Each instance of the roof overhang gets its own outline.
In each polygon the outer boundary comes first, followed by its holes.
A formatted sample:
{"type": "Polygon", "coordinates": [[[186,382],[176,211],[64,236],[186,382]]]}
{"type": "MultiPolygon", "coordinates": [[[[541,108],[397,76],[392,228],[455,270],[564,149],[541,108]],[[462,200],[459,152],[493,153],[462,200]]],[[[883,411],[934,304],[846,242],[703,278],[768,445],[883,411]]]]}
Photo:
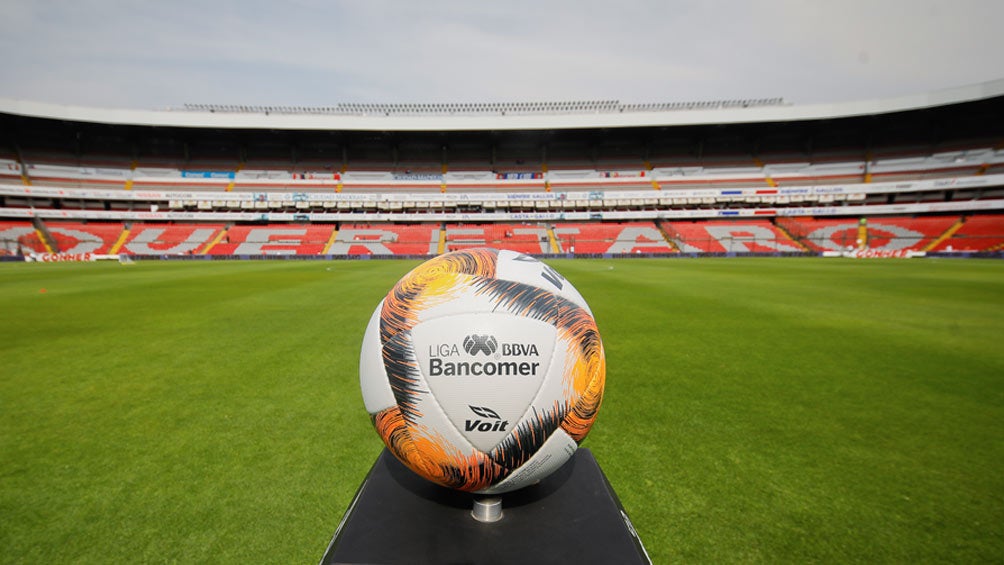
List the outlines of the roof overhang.
{"type": "Polygon", "coordinates": [[[470,114],[372,115],[339,115],[303,113],[193,111],[186,109],[149,110],[101,108],[63,105],[0,98],[0,113],[53,120],[131,126],[214,129],[356,131],[508,131],[663,127],[729,124],[764,123],[826,120],[911,111],[984,100],[1004,95],[1004,79],[984,83],[901,97],[826,104],[798,105],[777,105],[658,111],[633,111],[581,113],[470,114]]]}

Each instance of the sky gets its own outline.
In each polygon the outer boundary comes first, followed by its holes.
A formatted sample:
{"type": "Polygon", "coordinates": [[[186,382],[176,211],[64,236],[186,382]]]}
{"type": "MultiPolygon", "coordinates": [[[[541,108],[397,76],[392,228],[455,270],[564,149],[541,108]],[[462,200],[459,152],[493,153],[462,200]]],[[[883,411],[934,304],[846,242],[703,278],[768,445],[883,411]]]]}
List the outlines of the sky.
{"type": "Polygon", "coordinates": [[[673,102],[780,97],[793,104],[827,103],[911,95],[1004,78],[1004,2],[997,0],[746,0],[568,0],[0,0],[1,98],[95,107],[151,109],[178,108],[187,103],[324,106],[350,102],[387,103],[614,101],[625,103],[673,102]]]}

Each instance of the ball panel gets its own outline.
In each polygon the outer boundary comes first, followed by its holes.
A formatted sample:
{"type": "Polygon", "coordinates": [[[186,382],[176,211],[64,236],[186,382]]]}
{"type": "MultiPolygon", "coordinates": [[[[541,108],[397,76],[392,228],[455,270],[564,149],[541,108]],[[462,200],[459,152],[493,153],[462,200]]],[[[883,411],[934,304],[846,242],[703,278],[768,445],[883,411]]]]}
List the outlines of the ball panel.
{"type": "Polygon", "coordinates": [[[558,272],[546,264],[528,255],[508,250],[499,250],[495,278],[503,280],[518,282],[541,288],[549,291],[571,301],[591,314],[585,300],[575,288],[558,272]]]}
{"type": "Polygon", "coordinates": [[[490,453],[491,459],[509,471],[515,470],[527,462],[559,427],[567,411],[567,406],[563,403],[555,401],[549,406],[532,406],[525,416],[520,419],[512,433],[508,436],[496,447],[490,453]]]}
{"type": "MultiPolygon", "coordinates": [[[[561,427],[577,442],[581,442],[588,433],[595,420],[601,405],[605,384],[605,359],[601,346],[597,357],[577,363],[575,372],[590,376],[581,388],[576,388],[578,398],[571,404],[571,408],[562,422],[561,427]]],[[[576,383],[580,382],[579,378],[575,378],[576,383]]]]}
{"type": "Polygon", "coordinates": [[[455,427],[473,446],[488,453],[511,433],[518,421],[523,417],[549,371],[556,338],[555,328],[550,324],[499,313],[474,313],[447,316],[421,322],[410,331],[415,348],[420,370],[432,396],[455,427]]]}
{"type": "Polygon", "coordinates": [[[605,371],[605,358],[601,340],[593,317],[582,308],[561,308],[556,324],[560,341],[566,345],[567,351],[565,370],[563,377],[563,382],[567,388],[566,398],[570,399],[582,393],[589,385],[597,371],[605,371]]]}
{"type": "Polygon", "coordinates": [[[373,423],[391,453],[412,470],[429,481],[458,490],[473,491],[484,488],[494,483],[504,474],[504,470],[479,451],[466,452],[444,438],[433,430],[426,430],[427,434],[419,433],[415,427],[409,423],[396,406],[373,415],[373,423]]]}
{"type": "Polygon", "coordinates": [[[495,274],[497,251],[485,248],[479,248],[444,254],[423,263],[411,271],[396,283],[386,298],[381,321],[381,335],[384,343],[399,331],[410,329],[417,321],[417,314],[422,310],[438,304],[446,303],[454,297],[453,292],[460,286],[458,282],[471,276],[493,278],[495,274]]]}
{"type": "Polygon", "coordinates": [[[474,283],[476,294],[488,297],[494,306],[494,310],[507,312],[513,315],[530,318],[553,324],[559,314],[558,309],[563,302],[578,307],[546,289],[520,282],[495,279],[476,279],[474,283]]]}
{"type": "Polygon", "coordinates": [[[570,458],[577,448],[577,443],[560,429],[557,429],[536,451],[527,461],[498,483],[478,491],[479,494],[497,494],[511,491],[531,485],[554,472],[570,458]]]}
{"type": "Polygon", "coordinates": [[[366,329],[361,349],[359,370],[361,391],[366,410],[371,415],[392,406],[396,406],[396,401],[385,372],[382,349],[379,334],[379,322],[383,301],[375,310],[366,329]]]}
{"type": "Polygon", "coordinates": [[[414,325],[423,321],[450,316],[477,313],[493,313],[497,306],[496,302],[491,296],[479,291],[484,282],[491,279],[464,274],[450,275],[451,280],[448,292],[450,298],[446,301],[438,298],[448,291],[440,290],[440,295],[431,296],[432,287],[427,287],[425,291],[418,296],[417,304],[413,307],[414,325]]]}
{"type": "Polygon", "coordinates": [[[382,353],[384,367],[390,387],[395,399],[396,404],[407,421],[414,423],[423,415],[418,407],[421,396],[429,393],[422,379],[410,331],[405,331],[398,334],[383,344],[382,353]]]}
{"type": "Polygon", "coordinates": [[[600,406],[605,383],[605,355],[598,331],[592,316],[583,315],[582,311],[576,312],[569,311],[559,324],[559,339],[567,345],[565,370],[562,381],[565,387],[565,397],[570,406],[570,410],[562,424],[562,428],[576,441],[582,441],[594,422],[600,406]]]}

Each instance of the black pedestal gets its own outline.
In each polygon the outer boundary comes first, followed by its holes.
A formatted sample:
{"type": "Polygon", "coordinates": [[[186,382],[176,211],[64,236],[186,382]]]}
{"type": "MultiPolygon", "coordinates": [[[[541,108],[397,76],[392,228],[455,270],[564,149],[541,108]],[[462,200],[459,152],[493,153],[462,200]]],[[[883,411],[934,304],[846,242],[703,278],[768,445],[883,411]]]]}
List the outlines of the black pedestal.
{"type": "Polygon", "coordinates": [[[614,492],[589,449],[579,449],[565,465],[536,485],[501,495],[504,518],[494,523],[480,523],[470,516],[475,496],[437,486],[415,475],[384,449],[357,493],[322,559],[321,564],[492,564],[515,563],[650,564],[642,544],[614,492]]]}

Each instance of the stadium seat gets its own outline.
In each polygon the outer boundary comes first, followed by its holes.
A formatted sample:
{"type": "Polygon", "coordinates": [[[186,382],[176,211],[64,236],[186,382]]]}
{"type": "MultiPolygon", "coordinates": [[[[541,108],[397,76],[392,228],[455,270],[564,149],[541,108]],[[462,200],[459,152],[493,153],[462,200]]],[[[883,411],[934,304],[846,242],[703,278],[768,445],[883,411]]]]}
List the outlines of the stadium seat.
{"type": "Polygon", "coordinates": [[[124,226],[121,222],[107,223],[92,223],[54,222],[46,222],[46,226],[56,243],[58,253],[84,253],[107,254],[123,232],[124,226]]]}
{"type": "Polygon", "coordinates": [[[972,251],[983,251],[1000,250],[1004,244],[1004,214],[987,214],[968,217],[957,231],[950,237],[940,242],[930,251],[953,251],[957,252],[972,251]]]}
{"type": "Polygon", "coordinates": [[[224,226],[220,224],[179,224],[157,223],[134,223],[131,228],[127,239],[119,250],[119,254],[150,255],[188,255],[195,254],[204,249],[211,242],[224,226]]]}
{"type": "Polygon", "coordinates": [[[566,222],[555,224],[554,231],[560,252],[579,254],[621,254],[644,253],[673,253],[677,251],[665,238],[653,222],[576,223],[566,222]]]}
{"type": "Polygon", "coordinates": [[[670,222],[666,223],[666,230],[673,237],[677,238],[677,244],[682,251],[697,253],[777,253],[781,252],[792,253],[804,252],[805,248],[795,242],[768,220],[744,219],[740,220],[716,220],[712,221],[670,222]]]}
{"type": "Polygon", "coordinates": [[[9,256],[21,254],[40,253],[46,253],[47,249],[39,238],[32,223],[26,220],[25,221],[0,221],[0,254],[9,256]]]}
{"type": "Polygon", "coordinates": [[[334,226],[322,224],[302,225],[281,225],[271,224],[266,226],[246,225],[232,226],[226,233],[224,239],[211,247],[207,253],[213,255],[320,255],[331,237],[334,226]]]}
{"type": "Polygon", "coordinates": [[[869,249],[921,251],[952,226],[958,218],[954,216],[934,216],[918,218],[876,217],[865,219],[864,229],[865,241],[859,242],[862,232],[862,225],[859,218],[822,219],[802,218],[790,218],[781,223],[795,239],[815,251],[844,251],[850,248],[859,248],[863,242],[869,249]]]}
{"type": "Polygon", "coordinates": [[[466,248],[487,246],[499,249],[506,249],[523,253],[534,254],[551,253],[549,238],[546,227],[520,224],[448,224],[446,228],[445,251],[453,251],[466,248]]]}
{"type": "Polygon", "coordinates": [[[407,225],[385,224],[374,225],[370,224],[344,224],[338,231],[335,240],[328,253],[335,255],[422,255],[435,254],[438,248],[439,238],[439,227],[434,224],[417,224],[407,225]]]}

